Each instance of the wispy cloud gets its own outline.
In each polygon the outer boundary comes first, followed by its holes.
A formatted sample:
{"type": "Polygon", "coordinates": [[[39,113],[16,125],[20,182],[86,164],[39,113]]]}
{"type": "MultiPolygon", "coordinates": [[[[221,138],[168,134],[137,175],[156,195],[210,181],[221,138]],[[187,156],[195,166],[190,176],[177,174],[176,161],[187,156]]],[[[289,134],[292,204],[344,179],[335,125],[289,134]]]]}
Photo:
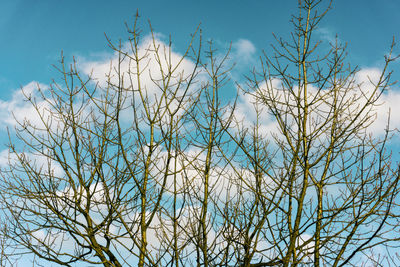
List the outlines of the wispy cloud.
{"type": "Polygon", "coordinates": [[[240,39],[232,43],[232,54],[233,60],[239,64],[240,63],[246,63],[244,64],[254,63],[256,59],[255,56],[256,52],[256,48],[254,44],[249,40],[245,39],[240,39]]]}
{"type": "Polygon", "coordinates": [[[334,44],[337,40],[340,44],[341,42],[336,33],[331,29],[326,27],[319,27],[315,32],[319,37],[322,41],[326,41],[332,44],[334,44]]]}
{"type": "Polygon", "coordinates": [[[38,113],[39,112],[43,113],[49,110],[47,102],[42,100],[39,94],[39,89],[45,92],[48,88],[47,85],[32,81],[18,90],[14,91],[10,100],[6,101],[0,100],[0,122],[5,126],[11,126],[13,127],[17,125],[17,121],[22,123],[24,121],[28,121],[34,125],[41,125],[41,119],[38,113]],[[30,97],[36,101],[37,109],[26,99],[30,97]]]}

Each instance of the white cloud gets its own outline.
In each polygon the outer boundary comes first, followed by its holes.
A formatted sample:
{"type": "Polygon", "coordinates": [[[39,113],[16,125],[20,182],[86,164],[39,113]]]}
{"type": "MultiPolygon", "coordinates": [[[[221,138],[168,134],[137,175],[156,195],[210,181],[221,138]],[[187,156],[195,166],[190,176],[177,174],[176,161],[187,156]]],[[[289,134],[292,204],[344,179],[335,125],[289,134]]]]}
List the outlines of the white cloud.
{"type": "MultiPolygon", "coordinates": [[[[184,98],[186,99],[199,88],[202,75],[199,70],[196,70],[196,65],[193,61],[181,54],[176,52],[167,44],[160,39],[158,34],[154,34],[154,40],[152,35],[144,36],[136,51],[128,42],[123,45],[121,51],[127,56],[121,56],[117,51],[107,56],[100,60],[81,59],[79,65],[82,73],[89,75],[100,86],[99,91],[104,91],[108,88],[122,88],[124,103],[120,114],[120,118],[123,122],[128,124],[132,122],[134,111],[141,116],[145,117],[147,113],[145,106],[152,116],[158,114],[165,125],[169,125],[171,119],[170,114],[175,114],[174,119],[182,115],[186,111],[180,104],[179,100],[184,98]],[[189,82],[193,82],[190,87],[186,93],[186,86],[189,82]],[[196,82],[189,80],[196,75],[196,82]],[[136,55],[139,59],[138,63],[136,60],[136,55]],[[131,105],[134,101],[135,106],[131,105]]],[[[148,126],[143,123],[144,128],[148,126]]]]}
{"type": "Polygon", "coordinates": [[[28,162],[33,168],[37,171],[41,170],[41,173],[45,175],[51,175],[57,177],[63,177],[64,172],[60,164],[55,161],[44,155],[34,154],[25,152],[19,154],[18,157],[16,153],[12,153],[7,149],[0,151],[0,168],[7,168],[11,167],[15,165],[20,165],[19,161],[21,159],[28,162]]]}
{"type": "Polygon", "coordinates": [[[341,43],[341,40],[339,39],[334,31],[328,28],[324,27],[319,27],[315,32],[318,34],[321,39],[327,41],[332,44],[335,44],[336,40],[340,43],[341,43]]]}
{"type": "MultiPolygon", "coordinates": [[[[251,128],[258,124],[258,130],[260,135],[265,137],[267,135],[274,133],[278,133],[278,127],[277,123],[274,119],[268,112],[267,108],[257,96],[257,93],[245,93],[241,92],[238,101],[234,115],[237,122],[245,128],[251,128]]],[[[278,80],[273,80],[275,81],[271,81],[273,87],[280,86],[278,80]]]]}
{"type": "Polygon", "coordinates": [[[381,133],[383,129],[385,129],[387,125],[388,119],[390,114],[389,128],[391,129],[395,128],[400,129],[400,92],[398,91],[391,90],[383,95],[382,98],[382,105],[378,106],[376,110],[378,115],[376,121],[371,127],[372,132],[381,133]]]}
{"type": "Polygon", "coordinates": [[[0,121],[3,125],[12,126],[17,126],[17,121],[21,122],[28,121],[33,125],[42,125],[42,122],[38,113],[39,112],[45,115],[45,117],[48,115],[49,105],[47,102],[42,100],[39,91],[39,87],[44,93],[48,88],[49,86],[33,81],[28,84],[22,87],[21,90],[14,91],[12,95],[11,100],[7,101],[0,100],[0,121]],[[26,99],[29,98],[35,99],[38,110],[26,99]]]}
{"type": "Polygon", "coordinates": [[[254,63],[255,59],[254,56],[256,51],[256,47],[255,46],[250,40],[244,39],[240,39],[238,40],[232,44],[232,53],[233,61],[237,63],[238,64],[246,63],[246,64],[250,63],[254,63]]]}
{"type": "Polygon", "coordinates": [[[16,161],[17,160],[17,156],[15,154],[9,153],[9,150],[7,149],[0,151],[0,167],[3,168],[9,165],[9,163],[12,163],[16,161]]]}
{"type": "MultiPolygon", "coordinates": [[[[255,91],[250,94],[240,94],[235,115],[237,119],[243,122],[244,127],[249,127],[255,123],[257,118],[256,107],[262,112],[258,119],[260,132],[267,133],[278,133],[278,125],[275,119],[268,112],[267,108],[262,99],[274,99],[274,102],[281,111],[281,115],[291,107],[297,107],[296,100],[287,89],[283,89],[279,80],[275,79],[268,82],[261,83],[255,91]]],[[[339,91],[339,96],[341,103],[343,120],[341,122],[345,124],[350,122],[350,118],[360,111],[369,99],[376,100],[381,91],[380,89],[376,90],[375,86],[379,81],[382,71],[377,68],[364,68],[356,74],[352,83],[346,84],[350,89],[339,91]]],[[[376,136],[383,135],[385,131],[388,120],[389,110],[390,112],[390,128],[400,128],[400,91],[393,88],[388,88],[380,97],[374,105],[363,111],[363,115],[359,119],[368,114],[372,116],[369,122],[371,125],[367,128],[367,132],[372,133],[376,136]]],[[[316,125],[324,120],[323,114],[328,114],[330,109],[330,104],[333,100],[333,95],[331,90],[320,90],[312,85],[308,85],[309,104],[314,98],[318,100],[310,107],[310,121],[317,124],[310,123],[309,127],[316,128],[316,125]]],[[[288,118],[295,116],[297,112],[297,108],[292,108],[289,112],[293,112],[288,118]]],[[[296,85],[292,90],[296,93],[298,89],[296,85]]]]}
{"type": "MultiPolygon", "coordinates": [[[[206,152],[195,148],[185,151],[181,151],[176,159],[170,158],[168,170],[169,174],[165,179],[163,174],[167,171],[167,155],[166,151],[160,151],[154,164],[155,168],[152,169],[152,175],[159,186],[165,186],[166,194],[172,194],[176,193],[178,197],[184,197],[184,193],[192,196],[197,200],[202,199],[205,188],[205,166],[206,152]]],[[[211,165],[208,183],[210,196],[217,205],[238,199],[240,191],[240,197],[247,199],[251,198],[256,186],[255,174],[250,169],[231,162],[234,166],[211,165]]],[[[261,178],[265,187],[261,188],[267,196],[269,191],[276,188],[276,184],[269,177],[265,176],[261,178]]],[[[175,152],[171,152],[172,156],[175,152]]]]}
{"type": "Polygon", "coordinates": [[[83,73],[87,75],[91,75],[94,80],[99,83],[102,87],[106,87],[110,84],[117,85],[123,82],[124,89],[138,89],[138,82],[140,82],[142,88],[144,88],[149,97],[157,93],[162,82],[162,78],[171,78],[170,85],[175,85],[193,72],[195,65],[192,61],[186,58],[181,59],[183,55],[173,51],[168,45],[158,38],[159,35],[155,34],[154,40],[151,35],[144,36],[139,45],[137,51],[132,50],[129,42],[124,44],[121,50],[129,56],[119,60],[120,53],[114,52],[112,55],[106,56],[104,60],[92,61],[89,59],[83,59],[79,64],[83,73]],[[135,57],[139,57],[139,69],[136,64],[135,57]],[[139,81],[137,75],[138,71],[140,75],[139,81]]]}
{"type": "MultiPolygon", "coordinates": [[[[371,125],[368,130],[375,135],[383,135],[387,126],[390,113],[389,129],[400,128],[400,90],[397,88],[390,88],[382,94],[376,106],[371,110],[375,115],[375,121],[371,125]]],[[[363,93],[369,93],[374,89],[374,85],[379,81],[381,74],[381,70],[377,68],[365,68],[358,73],[356,77],[357,82],[362,83],[361,89],[363,93]]]]}

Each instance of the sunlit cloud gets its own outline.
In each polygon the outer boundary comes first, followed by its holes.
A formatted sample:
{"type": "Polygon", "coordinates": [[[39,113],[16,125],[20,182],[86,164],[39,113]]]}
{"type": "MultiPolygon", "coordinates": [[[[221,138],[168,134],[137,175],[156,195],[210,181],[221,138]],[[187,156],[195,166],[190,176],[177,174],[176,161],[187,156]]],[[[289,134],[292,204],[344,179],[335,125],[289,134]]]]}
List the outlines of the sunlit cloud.
{"type": "Polygon", "coordinates": [[[8,101],[0,100],[0,122],[4,125],[13,127],[17,125],[17,122],[23,123],[25,121],[29,121],[33,125],[40,125],[42,124],[40,116],[38,116],[38,112],[45,115],[49,109],[48,103],[42,99],[38,90],[40,87],[40,90],[45,91],[49,88],[47,85],[32,81],[18,90],[14,91],[10,100],[8,101]],[[30,99],[36,103],[37,109],[26,99],[30,99]]]}
{"type": "Polygon", "coordinates": [[[233,61],[237,63],[237,64],[241,64],[245,63],[246,64],[253,63],[255,62],[256,48],[254,44],[249,40],[245,39],[240,39],[232,43],[232,55],[233,61]]]}

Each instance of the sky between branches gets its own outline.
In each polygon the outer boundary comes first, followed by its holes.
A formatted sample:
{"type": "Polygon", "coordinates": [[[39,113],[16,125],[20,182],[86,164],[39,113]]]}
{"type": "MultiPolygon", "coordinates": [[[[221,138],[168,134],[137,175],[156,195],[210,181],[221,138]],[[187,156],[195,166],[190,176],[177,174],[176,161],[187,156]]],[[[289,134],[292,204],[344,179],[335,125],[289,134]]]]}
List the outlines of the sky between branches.
{"type": "MultiPolygon", "coordinates": [[[[47,87],[53,78],[57,81],[60,77],[51,64],[57,65],[62,50],[68,61],[75,55],[84,73],[97,68],[99,73],[113,55],[106,42],[105,33],[116,43],[119,39],[126,40],[127,35],[124,23],[132,25],[137,9],[141,16],[141,25],[144,37],[148,32],[147,19],[150,21],[161,42],[166,42],[170,33],[173,41],[173,50],[177,55],[182,54],[192,34],[201,22],[204,40],[213,39],[216,47],[222,52],[232,43],[231,61],[241,62],[232,73],[237,82],[243,82],[243,75],[248,74],[252,67],[258,65],[258,58],[264,49],[267,53],[271,51],[270,44],[274,42],[272,32],[285,38],[293,30],[290,21],[291,15],[297,13],[297,0],[283,1],[210,1],[134,1],[124,0],[112,2],[103,0],[71,1],[60,1],[44,0],[40,1],[17,0],[0,2],[0,35],[2,39],[0,46],[0,93],[0,120],[2,124],[0,131],[0,138],[6,143],[6,126],[13,126],[12,111],[20,118],[30,112],[29,104],[23,101],[18,89],[22,86],[34,91],[37,82],[47,87]]],[[[396,15],[400,7],[400,2],[394,0],[372,1],[355,0],[351,1],[337,0],[333,2],[333,8],[321,24],[316,37],[328,42],[334,40],[336,33],[342,42],[348,42],[348,62],[362,70],[359,79],[364,80],[377,74],[384,63],[383,57],[388,51],[393,37],[400,39],[398,28],[400,17],[396,15]]],[[[400,96],[400,90],[397,84],[381,99],[385,102],[377,111],[382,115],[376,126],[376,131],[383,129],[389,108],[391,108],[392,128],[400,126],[400,96]]],[[[391,68],[395,71],[393,78],[397,80],[400,75],[399,63],[394,63],[391,68]]],[[[245,111],[250,100],[243,96],[239,108],[245,111]]],[[[227,98],[232,97],[237,88],[233,88],[232,95],[227,94],[227,98]]]]}

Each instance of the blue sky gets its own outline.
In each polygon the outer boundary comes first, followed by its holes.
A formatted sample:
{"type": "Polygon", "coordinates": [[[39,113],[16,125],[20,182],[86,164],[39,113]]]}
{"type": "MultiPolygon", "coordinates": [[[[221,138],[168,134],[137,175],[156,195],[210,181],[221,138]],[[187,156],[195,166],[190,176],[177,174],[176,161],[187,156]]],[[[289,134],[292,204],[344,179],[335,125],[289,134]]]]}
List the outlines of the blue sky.
{"type": "MultiPolygon", "coordinates": [[[[58,63],[62,50],[69,60],[74,56],[85,61],[95,61],[112,51],[107,47],[106,34],[116,43],[120,38],[125,42],[127,36],[125,24],[132,25],[137,9],[141,16],[140,24],[144,34],[148,33],[147,21],[150,20],[155,31],[165,36],[171,35],[176,53],[182,53],[194,31],[200,23],[203,31],[203,39],[213,39],[219,47],[227,47],[231,41],[234,48],[245,41],[249,50],[248,57],[252,59],[240,64],[235,77],[239,79],[250,70],[263,50],[271,52],[270,44],[274,42],[272,33],[285,37],[293,30],[290,22],[291,14],[297,14],[297,0],[281,1],[261,0],[241,1],[237,0],[227,1],[185,1],[181,0],[161,1],[144,1],[122,0],[118,1],[92,0],[79,1],[43,0],[12,0],[0,2],[0,35],[2,39],[0,43],[0,100],[3,104],[15,97],[15,91],[33,81],[48,84],[60,78],[52,65],[58,63]]],[[[335,0],[331,10],[320,25],[317,36],[325,40],[332,39],[337,33],[340,40],[348,43],[348,60],[353,66],[359,66],[363,69],[380,68],[383,63],[383,55],[387,53],[393,37],[400,41],[400,15],[400,1],[394,0],[369,1],[361,0],[335,0]]],[[[400,77],[400,63],[390,65],[394,71],[394,80],[400,77]]],[[[5,136],[5,131],[0,131],[0,140],[5,136]]],[[[400,126],[400,114],[397,122],[393,126],[400,126]]],[[[246,53],[246,47],[242,47],[241,54],[246,53]]],[[[397,98],[391,98],[400,100],[400,89],[397,98]]],[[[5,110],[0,110],[3,115],[5,110]]]]}
{"type": "MultiPolygon", "coordinates": [[[[149,18],[156,31],[166,35],[171,34],[177,48],[183,48],[187,41],[189,34],[193,32],[198,24],[202,23],[202,28],[205,36],[221,42],[233,42],[241,38],[250,40],[256,46],[258,54],[262,49],[268,49],[272,39],[272,32],[284,35],[291,31],[289,20],[291,13],[296,12],[297,0],[279,1],[264,0],[238,1],[213,1],[209,0],[197,1],[146,1],[124,0],[120,1],[90,0],[81,1],[41,0],[9,0],[0,2],[0,34],[1,38],[0,47],[0,73],[1,99],[8,99],[10,91],[33,80],[48,83],[56,74],[50,65],[57,63],[61,49],[67,55],[83,55],[87,56],[107,51],[104,32],[115,40],[126,37],[124,22],[131,23],[137,8],[142,16],[143,26],[149,18]]],[[[393,36],[400,40],[399,28],[400,24],[400,2],[396,0],[367,1],[363,0],[336,0],[333,5],[333,9],[321,25],[333,35],[337,33],[341,39],[349,43],[349,54],[354,65],[369,66],[378,65],[387,50],[393,36]]]]}
{"type": "MultiPolygon", "coordinates": [[[[57,80],[60,76],[51,65],[59,62],[61,50],[70,60],[72,56],[94,63],[110,51],[104,33],[116,42],[120,38],[126,40],[127,35],[124,23],[132,24],[137,9],[141,15],[141,24],[145,34],[148,33],[147,20],[150,20],[155,31],[165,36],[171,34],[175,51],[182,53],[191,35],[200,23],[205,39],[213,39],[221,47],[227,47],[231,41],[235,47],[247,48],[249,57],[255,59],[263,50],[270,51],[270,45],[274,40],[271,32],[286,37],[292,30],[290,22],[291,14],[297,14],[297,0],[274,1],[270,0],[216,0],[189,1],[177,0],[157,0],[149,1],[123,0],[119,1],[101,0],[1,0],[0,5],[0,87],[0,123],[3,123],[0,133],[0,151],[6,148],[1,145],[7,142],[5,127],[11,125],[3,117],[9,110],[1,110],[1,108],[13,107],[13,98],[20,97],[16,92],[21,86],[25,86],[33,81],[48,85],[53,78],[57,80]]],[[[400,0],[336,0],[333,4],[333,8],[322,23],[318,33],[321,38],[328,40],[337,34],[341,41],[348,42],[349,61],[354,66],[359,65],[362,70],[379,70],[383,63],[383,55],[387,53],[393,37],[400,41],[400,0]]],[[[384,96],[393,106],[400,97],[399,86],[395,86],[393,96],[384,96]]],[[[394,71],[394,80],[400,79],[400,65],[398,61],[391,66],[394,71]]],[[[249,60],[240,70],[246,75],[246,68],[250,69],[253,61],[249,60]]],[[[394,117],[393,127],[400,127],[400,106],[399,115],[394,117]]],[[[241,108],[246,109],[245,102],[241,108]]]]}
{"type": "MultiPolygon", "coordinates": [[[[203,31],[203,39],[213,39],[219,48],[228,47],[231,41],[236,46],[245,40],[252,51],[247,51],[252,60],[240,64],[235,77],[239,79],[250,70],[263,50],[270,53],[274,39],[272,33],[285,37],[293,30],[290,21],[292,14],[297,14],[297,0],[277,1],[268,0],[194,1],[173,0],[167,1],[156,0],[152,1],[122,0],[117,1],[95,0],[76,1],[44,0],[10,0],[0,2],[0,56],[1,60],[0,69],[0,113],[3,118],[13,105],[10,104],[17,90],[33,81],[49,85],[54,77],[55,81],[61,77],[52,65],[57,65],[62,50],[68,61],[74,56],[85,61],[95,61],[112,51],[107,47],[106,34],[116,43],[120,38],[126,42],[127,35],[125,23],[132,26],[137,9],[141,16],[140,23],[144,34],[148,33],[148,20],[150,20],[155,31],[165,37],[172,35],[174,51],[182,53],[194,31],[200,23],[203,31]]],[[[348,60],[353,67],[358,66],[363,69],[383,67],[383,54],[387,53],[393,37],[400,41],[400,0],[383,0],[377,1],[367,0],[335,0],[332,8],[320,25],[317,37],[327,40],[332,39],[337,33],[340,40],[348,43],[348,60]]],[[[400,64],[396,62],[390,66],[394,71],[394,80],[400,79],[400,64]]],[[[397,92],[396,97],[388,97],[394,106],[400,99],[400,92],[397,85],[392,92],[397,92]]],[[[11,124],[3,123],[0,139],[4,145],[7,141],[5,128],[11,124]]],[[[399,118],[395,118],[391,126],[400,128],[400,108],[396,110],[399,118]]]]}

